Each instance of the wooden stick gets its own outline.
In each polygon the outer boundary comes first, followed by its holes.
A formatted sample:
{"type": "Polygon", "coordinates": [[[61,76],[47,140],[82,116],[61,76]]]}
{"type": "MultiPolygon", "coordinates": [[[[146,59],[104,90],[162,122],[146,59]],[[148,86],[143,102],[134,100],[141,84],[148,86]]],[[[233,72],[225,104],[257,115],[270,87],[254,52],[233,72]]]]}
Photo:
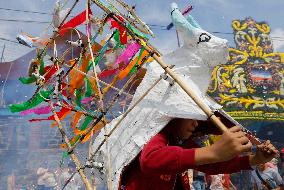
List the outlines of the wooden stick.
{"type": "MultiPolygon", "coordinates": [[[[73,153],[75,152],[71,152],[70,155],[70,156],[74,162],[79,173],[87,189],[88,190],[92,190],[91,186],[85,174],[84,173],[79,160],[75,154],[73,153]]],[[[59,118],[58,117],[54,108],[51,101],[49,101],[49,105],[54,115],[55,121],[56,121],[60,132],[64,139],[65,143],[66,143],[68,148],[72,147],[71,146],[70,142],[63,128],[59,118]]]]}

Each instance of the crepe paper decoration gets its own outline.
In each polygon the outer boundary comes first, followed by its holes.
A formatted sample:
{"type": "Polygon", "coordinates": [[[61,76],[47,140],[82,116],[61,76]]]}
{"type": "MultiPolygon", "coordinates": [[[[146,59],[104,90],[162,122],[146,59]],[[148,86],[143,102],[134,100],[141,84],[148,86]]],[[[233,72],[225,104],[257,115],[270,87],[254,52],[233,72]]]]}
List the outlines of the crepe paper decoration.
{"type": "Polygon", "coordinates": [[[141,32],[129,23],[128,22],[128,27],[132,32],[141,37],[148,40],[149,38],[147,35],[141,32]]]}
{"type": "Polygon", "coordinates": [[[86,116],[85,120],[82,125],[80,129],[82,131],[84,131],[88,126],[93,119],[93,117],[87,116],[86,116]]]}
{"type": "MultiPolygon", "coordinates": [[[[73,146],[80,138],[80,136],[78,135],[74,137],[70,140],[70,145],[73,146]]],[[[67,147],[66,143],[64,143],[59,146],[63,149],[66,149],[67,147]]],[[[67,158],[69,154],[70,153],[66,152],[66,155],[63,156],[67,156],[64,158],[67,158]]]]}
{"type": "MultiPolygon", "coordinates": [[[[33,71],[31,69],[30,71],[31,67],[30,65],[29,72],[29,75],[32,75],[29,77],[20,77],[19,79],[22,84],[29,84],[33,83],[37,81],[37,78],[33,75],[32,74],[33,71]]],[[[39,61],[38,59],[35,61],[33,61],[34,64],[38,66],[39,64],[39,74],[42,75],[44,74],[44,62],[43,60],[39,61]]]]}
{"type": "Polygon", "coordinates": [[[92,89],[94,93],[95,94],[99,94],[99,90],[97,86],[97,83],[95,78],[89,78],[89,81],[92,89]]]}
{"type": "MultiPolygon", "coordinates": [[[[113,19],[109,19],[107,20],[111,22],[111,29],[113,28],[117,28],[119,31],[120,43],[123,45],[127,43],[127,33],[124,27],[120,25],[113,19]]],[[[116,15],[118,19],[122,22],[124,22],[124,20],[121,16],[117,15],[116,15]]]]}
{"type": "Polygon", "coordinates": [[[39,74],[42,75],[44,74],[44,61],[42,58],[40,61],[39,74]]]}
{"type": "Polygon", "coordinates": [[[85,138],[81,139],[81,143],[83,143],[87,142],[90,138],[92,134],[94,134],[104,127],[106,123],[105,120],[101,120],[101,121],[97,123],[89,133],[87,133],[88,129],[87,127],[85,130],[80,130],[76,128],[75,129],[76,132],[75,133],[77,136],[74,137],[74,139],[78,139],[76,138],[79,137],[85,136],[83,137],[85,138]]]}
{"type": "Polygon", "coordinates": [[[71,126],[74,132],[75,133],[77,129],[76,126],[80,119],[83,114],[84,113],[78,112],[77,111],[74,115],[74,118],[71,126]]]}
{"type": "Polygon", "coordinates": [[[45,81],[49,80],[60,68],[58,67],[60,66],[54,65],[50,66],[46,66],[44,69],[44,75],[45,81]]]}
{"type": "Polygon", "coordinates": [[[86,76],[85,78],[86,88],[85,97],[89,97],[92,96],[93,92],[90,81],[89,80],[86,76]]]}
{"type": "MultiPolygon", "coordinates": [[[[81,13],[74,17],[69,21],[66,23],[61,26],[63,27],[60,27],[59,33],[62,38],[66,32],[73,28],[74,28],[79,25],[86,21],[86,10],[82,12],[81,13]]],[[[88,8],[88,17],[89,19],[92,12],[90,8],[89,6],[88,8]]]]}
{"type": "Polygon", "coordinates": [[[46,91],[42,90],[38,93],[32,98],[27,101],[20,104],[15,104],[9,105],[9,108],[12,113],[19,112],[26,110],[27,110],[36,106],[43,102],[47,99],[48,99],[51,93],[51,91],[46,91]]]}
{"type": "Polygon", "coordinates": [[[141,47],[141,45],[135,41],[136,42],[134,42],[126,47],[126,48],[122,53],[117,59],[114,64],[114,66],[115,66],[120,63],[123,62],[127,65],[132,57],[138,52],[141,47]]]}
{"type": "Polygon", "coordinates": [[[101,79],[108,77],[117,73],[118,69],[108,69],[110,70],[105,70],[100,73],[98,77],[101,79]]]}
{"type": "Polygon", "coordinates": [[[34,75],[30,77],[20,77],[19,79],[22,84],[30,84],[36,82],[37,79],[34,75]]]}
{"type": "MultiPolygon", "coordinates": [[[[78,70],[72,69],[70,72],[70,79],[69,88],[69,92],[72,96],[74,93],[75,89],[79,89],[84,85],[84,81],[85,75],[82,73],[86,73],[88,65],[89,59],[87,57],[83,56],[82,61],[82,63],[78,70]],[[80,71],[82,72],[79,72],[80,71]]],[[[75,62],[75,60],[71,60],[70,63],[70,64],[74,64],[72,63],[75,62]]]]}
{"type": "Polygon", "coordinates": [[[92,130],[88,133],[86,134],[85,132],[85,136],[81,141],[82,144],[86,142],[90,139],[91,135],[94,134],[103,128],[106,124],[107,123],[103,120],[101,121],[94,126],[92,130]]]}
{"type": "Polygon", "coordinates": [[[118,75],[120,80],[122,80],[127,76],[128,76],[129,73],[132,74],[132,72],[136,71],[136,65],[140,65],[142,60],[141,57],[144,57],[148,55],[149,54],[145,49],[144,47],[140,47],[142,48],[140,49],[138,57],[137,57],[130,62],[130,64],[128,64],[126,68],[121,71],[118,75]]]}
{"type": "Polygon", "coordinates": [[[93,97],[88,97],[86,98],[85,98],[82,100],[81,101],[82,104],[86,104],[93,100],[95,98],[93,97]]]}
{"type": "Polygon", "coordinates": [[[81,89],[76,89],[75,94],[76,95],[75,102],[77,106],[81,107],[82,94],[81,89]]]}
{"type": "Polygon", "coordinates": [[[121,44],[120,39],[120,34],[118,29],[117,32],[115,32],[113,39],[115,40],[116,44],[116,46],[112,49],[115,49],[119,47],[122,48],[124,48],[124,45],[121,44]]]}
{"type": "MultiPolygon", "coordinates": [[[[95,65],[96,65],[100,62],[104,55],[108,47],[109,41],[109,39],[103,46],[100,51],[99,55],[96,57],[95,61],[95,65]]],[[[90,64],[91,66],[93,65],[91,64],[90,64]]]]}
{"type": "MultiPolygon", "coordinates": [[[[66,118],[70,113],[71,112],[71,108],[66,108],[66,109],[65,113],[63,110],[62,113],[58,113],[61,115],[58,116],[60,120],[62,120],[66,118]]],[[[56,122],[52,123],[51,126],[52,128],[58,125],[58,123],[56,122]]],[[[52,120],[55,120],[54,116],[52,120]]]]}
{"type": "MultiPolygon", "coordinates": [[[[60,120],[61,120],[66,117],[66,113],[68,113],[72,110],[71,109],[66,107],[62,107],[58,112],[56,112],[57,115],[60,120]]],[[[42,118],[28,120],[31,122],[37,122],[42,121],[55,120],[54,115],[52,115],[47,118],[42,118]]]]}
{"type": "Polygon", "coordinates": [[[48,114],[52,111],[51,110],[49,106],[41,106],[43,107],[34,108],[26,110],[21,112],[20,115],[25,116],[25,115],[34,114],[40,115],[44,114],[48,114]]]}

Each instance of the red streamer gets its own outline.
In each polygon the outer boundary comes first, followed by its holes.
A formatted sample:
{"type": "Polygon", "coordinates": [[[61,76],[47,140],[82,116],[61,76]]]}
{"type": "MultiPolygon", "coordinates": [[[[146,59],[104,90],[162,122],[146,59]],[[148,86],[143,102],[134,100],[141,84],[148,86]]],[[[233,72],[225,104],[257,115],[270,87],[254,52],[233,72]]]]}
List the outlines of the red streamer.
{"type": "MultiPolygon", "coordinates": [[[[118,24],[120,23],[117,22],[113,19],[111,19],[107,20],[111,22],[111,29],[113,28],[117,28],[119,31],[120,39],[120,43],[123,45],[127,43],[127,33],[124,27],[118,24]]],[[[121,17],[117,15],[118,19],[122,22],[124,22],[124,19],[121,17]]]]}
{"type": "MultiPolygon", "coordinates": [[[[74,28],[79,25],[86,21],[86,16],[87,12],[86,10],[82,12],[73,18],[69,21],[67,23],[63,24],[59,31],[60,36],[63,37],[65,33],[69,31],[70,29],[74,28]]],[[[88,8],[88,17],[89,19],[91,14],[92,16],[92,12],[89,6],[88,8]]]]}

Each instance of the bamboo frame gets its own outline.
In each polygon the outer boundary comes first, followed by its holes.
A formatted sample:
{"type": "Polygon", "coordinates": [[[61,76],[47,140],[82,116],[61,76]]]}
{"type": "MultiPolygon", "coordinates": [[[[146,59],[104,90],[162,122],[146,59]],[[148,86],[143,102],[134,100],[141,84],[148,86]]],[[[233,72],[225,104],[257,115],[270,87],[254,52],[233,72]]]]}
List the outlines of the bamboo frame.
{"type": "MultiPolygon", "coordinates": [[[[79,173],[87,189],[88,190],[92,190],[91,185],[88,180],[85,174],[84,173],[79,160],[75,154],[73,153],[75,152],[70,152],[72,153],[69,153],[71,158],[74,162],[79,173]]],[[[71,146],[70,142],[63,128],[59,118],[58,117],[54,108],[51,101],[49,101],[49,105],[52,111],[56,122],[58,126],[60,132],[63,137],[64,140],[67,145],[68,148],[72,147],[71,146]]]]}

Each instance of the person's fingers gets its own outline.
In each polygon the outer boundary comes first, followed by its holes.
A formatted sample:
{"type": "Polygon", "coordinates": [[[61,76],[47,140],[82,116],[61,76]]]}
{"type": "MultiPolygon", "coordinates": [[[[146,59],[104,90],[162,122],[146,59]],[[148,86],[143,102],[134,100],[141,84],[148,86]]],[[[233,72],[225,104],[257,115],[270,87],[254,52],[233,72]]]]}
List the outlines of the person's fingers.
{"type": "Polygon", "coordinates": [[[238,139],[241,144],[243,145],[248,143],[249,142],[250,142],[248,138],[244,136],[238,139]]]}
{"type": "Polygon", "coordinates": [[[242,131],[237,131],[239,132],[235,132],[234,131],[233,136],[237,138],[241,138],[245,136],[245,133],[242,131]]]}
{"type": "Polygon", "coordinates": [[[233,133],[240,131],[241,131],[241,128],[239,126],[236,126],[229,128],[228,132],[229,131],[233,133]]]}
{"type": "Polygon", "coordinates": [[[248,143],[241,146],[242,153],[243,152],[250,152],[252,147],[252,143],[249,141],[248,143]]]}

